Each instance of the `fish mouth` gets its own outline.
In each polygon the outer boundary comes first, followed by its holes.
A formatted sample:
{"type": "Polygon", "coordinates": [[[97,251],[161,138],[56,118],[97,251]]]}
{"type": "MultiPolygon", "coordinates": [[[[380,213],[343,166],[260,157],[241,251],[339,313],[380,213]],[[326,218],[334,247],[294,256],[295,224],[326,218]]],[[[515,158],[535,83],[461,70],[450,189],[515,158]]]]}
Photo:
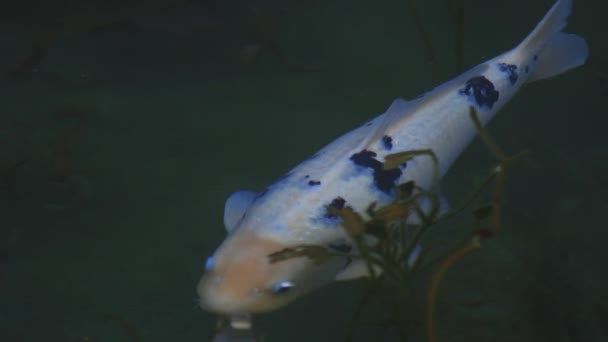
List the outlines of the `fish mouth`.
{"type": "Polygon", "coordinates": [[[223,286],[221,279],[221,277],[214,272],[210,272],[203,275],[197,286],[197,291],[199,298],[199,304],[202,309],[209,312],[224,315],[229,315],[231,312],[230,308],[234,306],[234,301],[225,293],[221,290],[223,286]]]}
{"type": "Polygon", "coordinates": [[[287,274],[292,271],[293,265],[284,263],[278,264],[270,263],[267,256],[278,250],[282,250],[285,246],[275,240],[260,236],[256,232],[248,230],[240,230],[234,235],[230,236],[214,254],[213,260],[199,281],[197,288],[200,305],[204,310],[224,315],[265,312],[275,309],[283,303],[286,296],[276,297],[271,291],[277,274],[287,274]]]}
{"type": "Polygon", "coordinates": [[[246,296],[235,294],[227,284],[222,281],[222,277],[214,272],[210,272],[203,275],[197,286],[197,291],[199,298],[199,305],[203,310],[228,317],[237,319],[258,311],[256,307],[262,300],[260,291],[255,289],[251,290],[246,296]]]}
{"type": "Polygon", "coordinates": [[[237,288],[236,291],[222,281],[222,277],[212,272],[203,276],[197,286],[197,291],[199,298],[198,302],[201,308],[206,311],[224,316],[231,319],[233,318],[238,321],[243,321],[243,317],[249,315],[269,312],[281,308],[294,299],[294,296],[277,296],[270,291],[259,287],[249,288],[237,288]]]}

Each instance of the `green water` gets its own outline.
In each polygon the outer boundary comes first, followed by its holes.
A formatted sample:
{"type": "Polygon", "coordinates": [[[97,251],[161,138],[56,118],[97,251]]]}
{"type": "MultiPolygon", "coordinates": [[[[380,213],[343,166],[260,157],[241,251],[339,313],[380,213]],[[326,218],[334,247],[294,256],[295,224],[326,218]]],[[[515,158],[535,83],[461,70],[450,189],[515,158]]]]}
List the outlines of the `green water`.
{"type": "MultiPolygon", "coordinates": [[[[195,288],[206,258],[225,236],[222,221],[224,199],[238,189],[260,190],[334,138],[384,111],[394,97],[411,98],[435,86],[434,72],[439,71],[444,81],[455,75],[452,19],[445,0],[419,1],[419,11],[437,53],[438,65],[431,65],[404,0],[362,1],[293,1],[256,3],[278,18],[276,37],[290,61],[322,67],[318,72],[292,72],[273,55],[264,50],[250,68],[239,63],[238,49],[253,35],[246,1],[216,1],[202,21],[211,22],[181,34],[162,27],[143,27],[132,23],[133,16],[157,11],[149,2],[82,2],[84,9],[58,1],[52,10],[33,0],[19,2],[21,8],[3,7],[0,23],[0,68],[7,71],[29,54],[28,42],[35,33],[59,26],[64,29],[48,46],[46,57],[33,73],[0,81],[0,166],[3,176],[0,198],[0,341],[134,341],[128,333],[140,335],[142,341],[209,341],[215,317],[196,308],[195,288]],[[60,166],[67,159],[68,172],[60,166]]],[[[558,77],[526,86],[488,127],[492,135],[506,151],[533,150],[532,156],[515,168],[505,195],[504,230],[454,267],[445,278],[438,302],[440,341],[604,341],[608,336],[608,309],[606,260],[608,167],[605,100],[608,95],[608,56],[606,6],[603,1],[577,0],[568,30],[586,37],[592,51],[587,65],[558,77]]],[[[277,312],[257,317],[256,328],[269,341],[340,341],[344,335],[365,282],[331,284],[277,312]]],[[[524,38],[551,5],[551,1],[514,0],[507,2],[465,0],[465,66],[473,66],[510,48],[524,38]]],[[[460,158],[442,184],[449,199],[456,203],[475,187],[492,165],[492,157],[477,140],[460,158]]],[[[365,325],[358,330],[357,340],[395,341],[394,334],[365,325]]],[[[463,230],[449,229],[432,233],[439,246],[455,242],[463,230]]],[[[411,341],[424,341],[420,327],[411,330],[411,341]]],[[[423,297],[425,282],[415,285],[423,297]]]]}

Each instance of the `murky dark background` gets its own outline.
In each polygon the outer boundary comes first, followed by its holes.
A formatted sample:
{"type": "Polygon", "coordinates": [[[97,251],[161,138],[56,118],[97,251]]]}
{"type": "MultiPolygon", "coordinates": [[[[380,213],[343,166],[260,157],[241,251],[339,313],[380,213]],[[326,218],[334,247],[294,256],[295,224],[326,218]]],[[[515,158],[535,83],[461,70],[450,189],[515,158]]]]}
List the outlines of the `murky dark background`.
{"type": "MultiPolygon", "coordinates": [[[[225,235],[222,223],[224,199],[238,189],[259,190],[334,138],[384,111],[394,97],[410,98],[455,75],[454,24],[447,0],[417,1],[419,14],[434,46],[437,63],[431,63],[405,0],[360,1],[344,0],[306,1],[220,0],[178,1],[20,0],[0,4],[0,337],[1,341],[210,341],[215,318],[196,307],[195,285],[202,272],[204,261],[225,235]]],[[[607,7],[602,0],[577,0],[568,30],[586,36],[592,52],[587,65],[556,78],[527,85],[488,127],[501,146],[512,153],[528,148],[534,153],[514,169],[506,190],[503,231],[453,268],[445,278],[439,298],[440,341],[605,341],[608,337],[608,282],[606,240],[608,236],[608,142],[606,138],[608,79],[607,7]]],[[[364,285],[363,281],[330,285],[277,312],[256,318],[256,329],[269,341],[342,341],[364,285]]],[[[468,68],[513,47],[528,34],[553,2],[549,0],[465,1],[464,62],[468,68]]],[[[458,204],[483,178],[495,162],[482,144],[476,141],[454,166],[442,185],[450,201],[458,204]]],[[[456,226],[434,234],[438,247],[457,242],[469,230],[456,226]]],[[[393,340],[394,334],[363,326],[359,340],[393,340]]],[[[418,300],[424,297],[425,282],[420,280],[418,300]]],[[[424,340],[415,328],[410,340],[424,340]]]]}

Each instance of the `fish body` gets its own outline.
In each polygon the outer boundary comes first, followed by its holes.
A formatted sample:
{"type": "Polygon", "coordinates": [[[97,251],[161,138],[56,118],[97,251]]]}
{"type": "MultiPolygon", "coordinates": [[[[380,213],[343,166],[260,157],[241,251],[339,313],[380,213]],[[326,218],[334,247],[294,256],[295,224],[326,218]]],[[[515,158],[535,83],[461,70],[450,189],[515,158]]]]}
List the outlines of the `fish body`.
{"type": "Polygon", "coordinates": [[[351,246],[338,218],[327,213],[327,207],[351,207],[361,214],[373,202],[383,205],[393,200],[396,185],[410,180],[424,188],[429,188],[433,175],[433,164],[429,156],[418,156],[395,169],[384,170],[382,165],[387,154],[430,148],[438,156],[441,177],[476,135],[476,129],[469,116],[469,107],[474,106],[483,125],[488,122],[526,82],[550,77],[583,64],[589,54],[586,42],[578,36],[561,32],[572,7],[572,0],[558,0],[528,37],[515,48],[481,64],[413,100],[396,99],[385,112],[334,141],[292,170],[261,193],[239,192],[228,198],[224,222],[230,234],[206,263],[206,272],[197,286],[202,308],[223,314],[254,313],[276,309],[317,287],[336,279],[347,279],[365,276],[346,260],[336,259],[318,266],[306,258],[296,258],[273,264],[268,263],[268,255],[284,248],[300,245],[319,245],[347,252],[351,246]]]}

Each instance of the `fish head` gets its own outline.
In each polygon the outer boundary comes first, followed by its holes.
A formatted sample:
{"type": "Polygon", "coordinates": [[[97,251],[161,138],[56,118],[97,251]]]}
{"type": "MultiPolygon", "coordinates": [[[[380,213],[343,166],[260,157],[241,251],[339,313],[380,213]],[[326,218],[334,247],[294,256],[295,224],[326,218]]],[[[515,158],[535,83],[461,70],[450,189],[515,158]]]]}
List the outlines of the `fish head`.
{"type": "Polygon", "coordinates": [[[289,247],[269,237],[263,236],[254,230],[243,227],[230,234],[213,255],[207,260],[205,272],[197,285],[197,290],[202,308],[208,311],[228,316],[232,315],[249,314],[272,311],[285,305],[316,288],[333,280],[336,274],[344,265],[345,260],[341,258],[336,258],[320,264],[305,257],[298,257],[276,262],[270,262],[269,255],[289,247]]]}

